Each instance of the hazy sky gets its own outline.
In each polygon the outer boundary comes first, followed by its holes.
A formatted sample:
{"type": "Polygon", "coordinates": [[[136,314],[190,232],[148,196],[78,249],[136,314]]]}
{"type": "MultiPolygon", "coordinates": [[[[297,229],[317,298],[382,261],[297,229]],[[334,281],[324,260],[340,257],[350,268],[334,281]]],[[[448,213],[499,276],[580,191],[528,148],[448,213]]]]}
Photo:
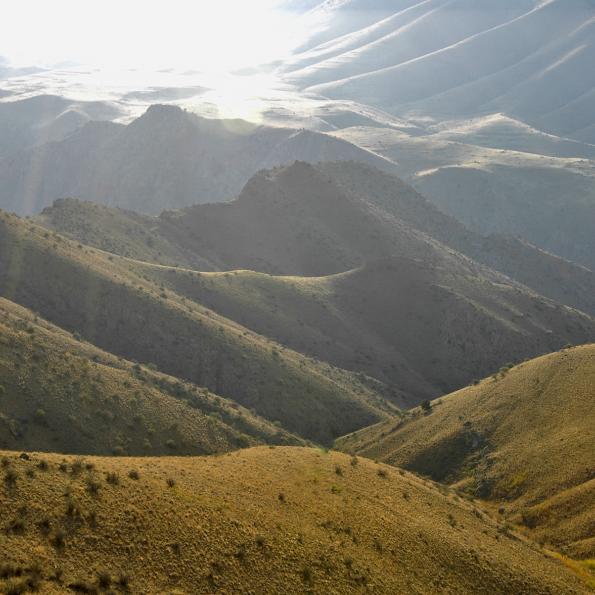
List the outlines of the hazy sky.
{"type": "Polygon", "coordinates": [[[297,26],[295,18],[274,8],[280,0],[2,0],[2,25],[0,29],[0,54],[16,64],[24,65],[35,64],[46,65],[63,61],[73,61],[91,65],[157,68],[174,67],[213,71],[247,66],[272,60],[285,54],[305,36],[305,29],[297,26]]]}

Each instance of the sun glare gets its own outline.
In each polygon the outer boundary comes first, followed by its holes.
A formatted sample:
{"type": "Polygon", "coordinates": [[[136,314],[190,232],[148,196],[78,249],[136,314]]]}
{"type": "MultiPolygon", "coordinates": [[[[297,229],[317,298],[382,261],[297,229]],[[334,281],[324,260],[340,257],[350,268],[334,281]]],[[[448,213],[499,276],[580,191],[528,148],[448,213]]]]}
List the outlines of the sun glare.
{"type": "Polygon", "coordinates": [[[160,68],[185,68],[210,73],[250,67],[283,57],[306,34],[297,28],[290,16],[279,9],[277,0],[172,0],[168,2],[140,0],[85,2],[78,0],[10,0],[2,5],[5,25],[0,42],[0,56],[4,55],[17,64],[52,64],[71,61],[101,67],[160,68]]]}

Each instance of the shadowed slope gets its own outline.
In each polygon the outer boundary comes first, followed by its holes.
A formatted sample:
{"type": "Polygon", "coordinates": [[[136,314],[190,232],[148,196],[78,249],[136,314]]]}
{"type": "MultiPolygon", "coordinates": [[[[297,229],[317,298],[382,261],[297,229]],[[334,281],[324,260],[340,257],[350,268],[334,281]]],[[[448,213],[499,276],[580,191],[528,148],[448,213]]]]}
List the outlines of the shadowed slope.
{"type": "Polygon", "coordinates": [[[199,454],[225,451],[262,442],[294,443],[297,439],[235,404],[189,384],[117,358],[79,340],[21,307],[0,298],[0,443],[3,448],[94,454],[134,454],[138,455],[199,454]]]}
{"type": "Polygon", "coordinates": [[[14,217],[4,217],[0,222],[0,293],[11,300],[33,309],[54,323],[70,331],[77,331],[86,339],[104,349],[127,358],[154,364],[167,373],[192,381],[255,410],[271,421],[279,421],[287,428],[311,439],[327,442],[338,435],[380,419],[396,409],[379,396],[380,384],[308,359],[242,327],[197,304],[189,302],[137,273],[135,263],[85,248],[14,217]]]}

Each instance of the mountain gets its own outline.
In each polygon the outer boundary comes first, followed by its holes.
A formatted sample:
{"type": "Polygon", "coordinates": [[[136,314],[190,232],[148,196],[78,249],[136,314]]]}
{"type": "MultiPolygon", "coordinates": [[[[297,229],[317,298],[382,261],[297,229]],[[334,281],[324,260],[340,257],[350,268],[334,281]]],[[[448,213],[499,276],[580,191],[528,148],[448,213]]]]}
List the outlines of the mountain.
{"type": "Polygon", "coordinates": [[[590,66],[595,58],[594,27],[595,5],[589,0],[551,0],[544,2],[537,0],[489,0],[479,5],[471,0],[430,0],[426,2],[407,0],[388,3],[383,1],[352,0],[345,2],[327,2],[317,9],[326,13],[324,36],[293,57],[284,69],[289,79],[302,87],[330,98],[345,98],[381,107],[401,116],[433,117],[440,120],[475,116],[501,112],[555,134],[595,144],[595,138],[589,132],[593,126],[592,99],[595,92],[595,76],[590,66]]]}
{"type": "MultiPolygon", "coordinates": [[[[595,274],[584,268],[536,248],[514,237],[498,235],[484,236],[467,229],[458,220],[444,214],[412,188],[394,176],[360,163],[318,163],[315,172],[331,179],[340,192],[355,195],[354,202],[364,209],[382,209],[397,219],[401,226],[394,225],[393,234],[401,234],[404,225],[424,233],[463,254],[504,274],[553,300],[579,309],[591,315],[595,314],[595,274]]],[[[60,200],[44,210],[37,220],[43,225],[89,245],[130,258],[205,271],[214,271],[240,267],[286,273],[313,274],[310,269],[287,268],[283,263],[272,263],[268,268],[261,262],[252,261],[248,264],[224,256],[216,246],[204,246],[192,237],[209,235],[210,222],[215,227],[221,223],[216,219],[210,220],[212,207],[201,207],[156,218],[76,200],[60,200]],[[197,220],[190,223],[185,222],[190,218],[197,220]],[[209,223],[204,225],[205,216],[209,223]]],[[[242,210],[234,227],[242,227],[254,218],[258,221],[267,207],[252,200],[243,211],[235,202],[219,212],[226,213],[242,210]]],[[[324,196],[326,181],[317,176],[309,193],[313,196],[324,196]]],[[[346,263],[345,268],[356,267],[367,259],[367,253],[346,263]]],[[[285,229],[287,221],[278,221],[282,235],[289,237],[292,232],[285,229]]],[[[354,217],[364,230],[366,215],[354,217]]],[[[269,237],[262,228],[254,232],[256,237],[269,237]]],[[[241,248],[249,254],[254,248],[249,245],[241,248]]],[[[364,232],[373,235],[379,232],[375,228],[364,232]]],[[[341,271],[341,263],[337,263],[332,271],[341,271]]],[[[279,194],[287,193],[282,181],[279,194]]],[[[293,213],[291,217],[302,218],[304,213],[293,213]]],[[[271,250],[275,259],[282,250],[271,250]]],[[[229,238],[236,238],[238,232],[234,229],[229,238]]],[[[301,223],[292,221],[289,227],[293,228],[301,223]]],[[[292,252],[298,252],[303,248],[296,246],[292,252]]],[[[311,177],[306,167],[304,177],[311,177]]],[[[309,243],[302,237],[301,245],[309,243]]],[[[297,194],[299,187],[290,190],[297,194]]]]}
{"type": "MultiPolygon", "coordinates": [[[[548,145],[541,148],[544,154],[538,154],[492,148],[448,140],[439,132],[424,136],[412,136],[396,130],[374,127],[351,127],[332,134],[383,156],[399,164],[395,173],[411,184],[444,212],[451,214],[470,228],[482,234],[494,233],[518,236],[541,248],[594,270],[595,266],[595,243],[591,232],[595,217],[595,161],[581,158],[547,157],[548,145]]],[[[496,140],[488,144],[498,144],[496,140]]]]}
{"type": "Polygon", "coordinates": [[[2,453],[5,496],[0,503],[6,528],[0,535],[0,550],[4,552],[0,583],[7,592],[34,588],[46,592],[208,593],[242,591],[257,593],[351,593],[359,591],[400,594],[438,592],[476,595],[485,593],[572,594],[588,593],[587,585],[569,567],[573,563],[525,540],[469,502],[457,498],[455,494],[404,472],[346,455],[301,448],[255,448],[216,458],[76,458],[59,455],[32,455],[25,461],[13,453],[2,453]]]}
{"type": "Polygon", "coordinates": [[[296,443],[298,439],[240,407],[203,389],[117,358],[86,343],[11,302],[0,298],[0,327],[2,338],[0,349],[0,446],[14,450],[57,451],[66,453],[159,455],[172,454],[202,454],[227,451],[264,442],[279,443],[296,443]]]}
{"type": "Polygon", "coordinates": [[[592,505],[595,494],[595,471],[592,454],[595,447],[595,434],[592,422],[595,380],[595,345],[586,345],[555,353],[511,367],[506,367],[487,379],[433,402],[430,412],[414,411],[406,418],[380,424],[340,439],[337,444],[341,449],[410,469],[457,487],[500,507],[504,517],[525,527],[534,539],[551,543],[575,557],[586,558],[593,557],[595,550],[592,528],[595,521],[595,511],[592,505]]]}
{"type": "Polygon", "coordinates": [[[60,142],[53,142],[9,156],[0,161],[0,208],[25,215],[36,213],[59,198],[73,197],[158,215],[164,209],[178,208],[198,203],[224,200],[234,197],[250,177],[260,169],[303,159],[315,162],[322,160],[358,160],[389,168],[393,167],[391,162],[340,139],[311,131],[259,126],[240,120],[211,120],[199,117],[174,106],[154,105],[144,115],[125,126],[111,122],[90,122],[60,142]]]}
{"type": "Polygon", "coordinates": [[[114,103],[99,101],[77,101],[54,95],[39,95],[28,98],[0,102],[0,159],[4,158],[11,154],[48,142],[62,140],[91,120],[110,120],[115,119],[122,115],[121,111],[114,103]]]}
{"type": "Polygon", "coordinates": [[[382,419],[397,409],[381,395],[391,396],[398,404],[399,396],[388,392],[380,383],[305,357],[218,315],[214,312],[173,292],[150,278],[144,265],[84,247],[16,217],[3,215],[0,221],[0,295],[37,312],[47,320],[118,356],[156,366],[163,372],[205,387],[217,394],[231,399],[295,433],[318,442],[327,443],[337,436],[382,419]]]}
{"type": "Polygon", "coordinates": [[[162,261],[175,258],[175,254],[198,255],[215,270],[236,271],[210,274],[168,266],[136,262],[138,274],[253,331],[295,350],[356,372],[362,372],[393,387],[397,404],[412,405],[456,388],[507,363],[558,349],[566,344],[593,341],[595,322],[589,316],[541,297],[528,288],[456,251],[452,246],[494,261],[498,260],[521,277],[564,282],[591,309],[594,283],[591,273],[513,240],[483,239],[439,211],[400,180],[357,164],[321,164],[316,167],[298,162],[291,166],[262,172],[253,177],[236,201],[220,204],[200,205],[147,220],[144,233],[130,232],[128,245],[121,241],[125,233],[113,229],[133,229],[133,215],[66,200],[45,211],[41,221],[101,246],[120,245],[139,255],[149,234],[165,251],[162,261]]]}

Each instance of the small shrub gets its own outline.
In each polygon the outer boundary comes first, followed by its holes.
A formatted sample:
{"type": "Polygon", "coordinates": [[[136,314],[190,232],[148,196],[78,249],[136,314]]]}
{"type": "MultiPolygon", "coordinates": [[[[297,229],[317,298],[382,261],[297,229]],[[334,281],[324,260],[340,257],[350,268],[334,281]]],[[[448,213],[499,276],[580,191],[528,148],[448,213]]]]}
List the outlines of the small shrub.
{"type": "Polygon", "coordinates": [[[359,461],[357,457],[358,456],[352,456],[350,463],[352,467],[353,466],[354,467],[358,465],[359,461]]]}
{"type": "Polygon", "coordinates": [[[432,405],[430,401],[428,400],[424,400],[421,404],[421,408],[424,413],[430,413],[432,410],[432,405]]]}
{"type": "Polygon", "coordinates": [[[112,578],[110,574],[106,571],[99,571],[97,577],[97,582],[98,586],[102,589],[108,589],[112,582],[112,578]]]}
{"type": "Polygon", "coordinates": [[[388,477],[388,472],[385,470],[387,469],[379,468],[377,471],[377,475],[382,478],[384,478],[388,477]]]}
{"type": "Polygon", "coordinates": [[[60,550],[64,548],[66,543],[65,540],[65,533],[60,529],[58,529],[50,540],[50,542],[55,548],[60,550]]]}
{"type": "Polygon", "coordinates": [[[175,479],[171,478],[168,478],[166,481],[168,487],[173,488],[176,484],[176,483],[175,479]]]}
{"type": "Polygon", "coordinates": [[[281,492],[281,493],[278,494],[278,500],[281,502],[285,502],[286,500],[285,494],[281,492]]]}
{"type": "Polygon", "coordinates": [[[106,480],[108,484],[113,485],[119,485],[120,481],[119,476],[116,472],[109,472],[107,473],[106,474],[106,480]]]}
{"type": "Polygon", "coordinates": [[[45,517],[42,520],[37,523],[40,532],[45,536],[49,535],[49,534],[51,530],[51,522],[49,518],[45,517]]]}
{"type": "Polygon", "coordinates": [[[17,472],[13,469],[8,468],[4,476],[4,481],[6,485],[10,487],[14,487],[15,486],[18,479],[18,476],[17,472]]]}
{"type": "Polygon", "coordinates": [[[262,547],[264,546],[266,542],[265,537],[261,535],[257,535],[255,538],[255,540],[256,544],[260,547],[262,547]]]}
{"type": "Polygon", "coordinates": [[[47,461],[45,460],[40,460],[37,466],[39,470],[43,471],[47,471],[49,467],[49,465],[47,461]]]}
{"type": "Polygon", "coordinates": [[[343,470],[340,465],[336,465],[335,468],[335,474],[339,476],[343,476],[343,470]]]}
{"type": "Polygon", "coordinates": [[[130,470],[128,473],[128,477],[133,480],[139,480],[140,478],[139,472],[136,470],[130,470]]]}
{"type": "Polygon", "coordinates": [[[90,477],[88,477],[86,483],[87,491],[91,494],[96,495],[99,493],[100,487],[101,487],[99,482],[94,479],[90,477]]]}

